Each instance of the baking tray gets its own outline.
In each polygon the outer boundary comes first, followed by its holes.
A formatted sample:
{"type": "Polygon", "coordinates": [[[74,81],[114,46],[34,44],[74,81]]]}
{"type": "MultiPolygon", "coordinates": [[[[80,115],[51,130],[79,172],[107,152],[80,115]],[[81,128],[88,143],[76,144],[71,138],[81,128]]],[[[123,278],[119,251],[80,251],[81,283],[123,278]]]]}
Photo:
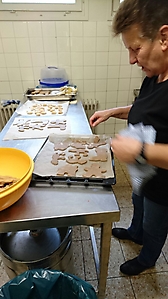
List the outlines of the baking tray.
{"type": "Polygon", "coordinates": [[[31,186],[51,186],[55,185],[59,183],[67,184],[102,185],[114,185],[116,182],[114,164],[113,154],[111,150],[110,143],[110,138],[104,135],[63,135],[58,136],[55,134],[51,134],[45,144],[37,155],[35,161],[35,165],[32,179],[31,186]],[[58,175],[61,169],[69,165],[69,157],[72,156],[72,159],[76,159],[75,155],[78,150],[80,150],[74,147],[74,143],[85,144],[84,151],[88,151],[89,153],[87,157],[80,153],[80,159],[85,159],[87,160],[85,164],[72,163],[71,165],[79,167],[75,175],[63,174],[65,175],[58,175]],[[106,150],[107,155],[107,161],[93,161],[92,158],[97,159],[97,154],[96,149],[106,150]],[[92,169],[96,166],[102,170],[106,170],[106,172],[102,172],[101,175],[91,176],[87,176],[88,172],[84,169],[92,169]],[[57,165],[51,164],[52,158],[55,153],[62,156],[63,152],[65,155],[65,160],[59,160],[57,165]],[[61,143],[63,145],[67,143],[69,144],[68,148],[62,150],[58,148],[61,143]],[[98,141],[95,148],[95,146],[95,137],[98,141]]]}
{"type": "Polygon", "coordinates": [[[26,99],[33,100],[48,100],[67,101],[71,101],[76,100],[77,92],[77,87],[74,85],[69,85],[59,88],[28,88],[24,94],[24,96],[26,99]],[[68,91],[71,89],[72,89],[72,91],[68,91]]]}

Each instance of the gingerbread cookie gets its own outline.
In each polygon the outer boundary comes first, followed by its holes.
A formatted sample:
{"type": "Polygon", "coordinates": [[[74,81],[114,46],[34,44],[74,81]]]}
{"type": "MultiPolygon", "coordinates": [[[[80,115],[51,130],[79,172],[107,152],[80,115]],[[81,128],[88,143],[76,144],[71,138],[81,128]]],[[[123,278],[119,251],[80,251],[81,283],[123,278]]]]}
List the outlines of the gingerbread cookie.
{"type": "Polygon", "coordinates": [[[58,177],[59,176],[63,176],[65,175],[75,177],[76,175],[77,169],[78,171],[78,166],[69,165],[65,165],[65,166],[59,168],[57,172],[58,177]]]}
{"type": "Polygon", "coordinates": [[[78,149],[85,149],[85,144],[84,144],[81,142],[73,142],[72,144],[71,142],[71,147],[78,149]]]}
{"type": "Polygon", "coordinates": [[[87,148],[90,149],[96,148],[103,145],[106,145],[106,141],[101,141],[103,142],[100,141],[96,143],[95,142],[88,144],[87,148]]]}
{"type": "Polygon", "coordinates": [[[69,153],[70,152],[74,153],[75,156],[80,156],[81,154],[85,157],[87,157],[89,152],[88,150],[82,149],[72,148],[74,149],[69,149],[69,153]]]}
{"type": "Polygon", "coordinates": [[[70,146],[69,142],[65,142],[67,141],[63,142],[60,142],[56,144],[54,144],[54,150],[59,150],[64,151],[70,146]]]}
{"type": "Polygon", "coordinates": [[[82,165],[87,163],[87,160],[85,159],[83,159],[79,156],[69,156],[68,159],[65,160],[70,164],[78,164],[82,165]]]}
{"type": "Polygon", "coordinates": [[[103,172],[104,173],[108,171],[104,169],[100,169],[102,168],[97,164],[91,164],[91,166],[89,167],[84,168],[84,169],[86,172],[87,173],[83,174],[83,177],[95,177],[95,178],[99,177],[104,178],[103,172]]]}
{"type": "Polygon", "coordinates": [[[91,161],[97,161],[106,162],[108,158],[107,151],[105,148],[97,148],[95,149],[97,156],[93,156],[88,159],[91,161]]]}
{"type": "Polygon", "coordinates": [[[52,158],[51,163],[55,165],[58,165],[58,160],[65,160],[65,153],[59,153],[61,154],[56,153],[54,154],[53,154],[52,158]]]}

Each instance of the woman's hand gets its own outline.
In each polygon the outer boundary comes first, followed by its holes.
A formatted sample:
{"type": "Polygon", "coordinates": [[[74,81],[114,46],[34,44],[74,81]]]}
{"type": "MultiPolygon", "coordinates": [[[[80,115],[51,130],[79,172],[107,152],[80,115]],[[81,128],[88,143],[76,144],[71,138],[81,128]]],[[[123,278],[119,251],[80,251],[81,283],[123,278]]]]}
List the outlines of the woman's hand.
{"type": "Polygon", "coordinates": [[[94,127],[98,125],[98,124],[107,120],[111,115],[111,110],[103,110],[101,111],[97,111],[91,116],[89,121],[91,126],[94,127]]]}
{"type": "Polygon", "coordinates": [[[141,152],[142,144],[141,142],[133,138],[121,136],[122,135],[116,135],[116,137],[112,139],[111,146],[113,152],[116,157],[121,161],[127,163],[134,163],[136,158],[140,153],[141,152]]]}

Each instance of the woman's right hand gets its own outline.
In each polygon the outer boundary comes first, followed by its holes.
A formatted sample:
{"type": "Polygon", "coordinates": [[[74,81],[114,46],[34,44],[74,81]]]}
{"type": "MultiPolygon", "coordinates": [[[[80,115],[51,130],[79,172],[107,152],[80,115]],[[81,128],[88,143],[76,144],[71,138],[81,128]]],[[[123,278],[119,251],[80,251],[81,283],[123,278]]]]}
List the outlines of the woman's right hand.
{"type": "Polygon", "coordinates": [[[91,126],[94,127],[98,125],[100,123],[105,121],[109,118],[111,113],[109,113],[109,110],[103,110],[101,111],[97,111],[91,116],[89,121],[91,126]]]}

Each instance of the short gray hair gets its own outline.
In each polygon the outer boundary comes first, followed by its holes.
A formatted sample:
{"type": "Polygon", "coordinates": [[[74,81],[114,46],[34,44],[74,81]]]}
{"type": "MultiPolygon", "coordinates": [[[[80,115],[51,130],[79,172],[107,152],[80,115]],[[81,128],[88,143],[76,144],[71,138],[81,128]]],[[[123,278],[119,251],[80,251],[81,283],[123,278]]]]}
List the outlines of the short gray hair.
{"type": "Polygon", "coordinates": [[[156,36],[158,31],[162,25],[168,25],[168,0],[124,0],[120,5],[114,17],[113,22],[112,28],[115,35],[118,35],[123,32],[128,30],[132,26],[136,24],[140,26],[143,36],[148,38],[154,40],[156,36]]]}

